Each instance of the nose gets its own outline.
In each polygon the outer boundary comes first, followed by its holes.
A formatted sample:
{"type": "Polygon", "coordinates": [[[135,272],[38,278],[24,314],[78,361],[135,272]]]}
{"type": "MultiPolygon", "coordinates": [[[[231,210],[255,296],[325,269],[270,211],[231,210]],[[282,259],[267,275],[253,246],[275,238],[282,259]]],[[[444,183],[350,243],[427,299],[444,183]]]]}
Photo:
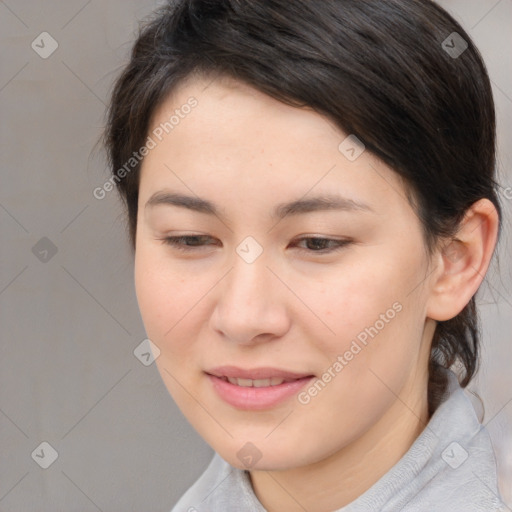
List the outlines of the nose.
{"type": "Polygon", "coordinates": [[[236,256],[232,269],[216,288],[217,300],[210,321],[211,328],[220,333],[228,340],[241,344],[248,345],[268,341],[284,335],[290,327],[290,318],[287,303],[286,289],[273,272],[267,266],[265,259],[261,257],[251,264],[236,256]]]}

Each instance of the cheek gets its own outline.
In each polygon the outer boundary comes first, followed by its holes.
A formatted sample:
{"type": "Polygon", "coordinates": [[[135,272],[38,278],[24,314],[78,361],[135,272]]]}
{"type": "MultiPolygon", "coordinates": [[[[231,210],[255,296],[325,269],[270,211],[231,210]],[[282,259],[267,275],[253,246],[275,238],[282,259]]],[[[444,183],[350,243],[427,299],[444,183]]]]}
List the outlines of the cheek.
{"type": "Polygon", "coordinates": [[[135,285],[138,304],[147,335],[153,341],[160,347],[169,350],[173,349],[175,334],[179,331],[180,321],[190,313],[198,299],[198,283],[189,282],[186,278],[175,269],[171,268],[162,258],[157,256],[157,251],[142,248],[137,250],[135,261],[135,285]]]}
{"type": "MultiPolygon", "coordinates": [[[[421,323],[420,312],[413,293],[407,297],[411,289],[408,274],[413,269],[400,266],[393,272],[385,272],[383,266],[369,267],[365,265],[359,270],[355,266],[350,273],[340,275],[332,284],[311,291],[311,296],[316,302],[316,311],[324,313],[325,323],[335,332],[321,336],[310,329],[308,335],[318,354],[327,355],[316,389],[310,388],[305,390],[298,409],[304,416],[301,429],[319,433],[312,439],[311,453],[327,452],[333,448],[333,443],[325,443],[324,439],[336,439],[339,446],[348,443],[376,422],[394,402],[417,364],[421,338],[418,327],[421,323]]],[[[281,440],[286,446],[286,438],[281,440]]]]}
{"type": "Polygon", "coordinates": [[[367,367],[400,369],[406,367],[410,359],[415,357],[419,346],[418,335],[423,324],[421,316],[422,308],[416,293],[411,293],[414,287],[414,276],[421,275],[421,262],[406,260],[398,254],[386,254],[383,250],[374,261],[361,261],[360,264],[351,266],[350,270],[340,272],[328,283],[310,293],[314,298],[317,311],[322,312],[326,323],[332,332],[330,336],[314,337],[323,353],[329,354],[333,363],[339,355],[345,355],[351,366],[364,372],[367,367]]]}
{"type": "Polygon", "coordinates": [[[334,337],[345,339],[347,336],[351,338],[356,336],[376,320],[402,298],[397,283],[381,273],[368,270],[368,266],[363,265],[359,268],[355,267],[333,276],[329,283],[318,289],[309,293],[310,297],[314,296],[315,305],[318,310],[324,312],[326,323],[334,333],[334,337]]]}
{"type": "Polygon", "coordinates": [[[193,414],[197,405],[185,389],[197,389],[198,372],[192,371],[198,360],[197,353],[198,347],[194,340],[198,338],[198,330],[201,324],[196,317],[202,314],[200,300],[207,288],[207,283],[201,283],[171,267],[162,257],[157,256],[158,251],[141,249],[136,255],[135,264],[135,285],[138,304],[147,336],[161,351],[155,362],[164,384],[180,409],[189,415],[193,414]]]}

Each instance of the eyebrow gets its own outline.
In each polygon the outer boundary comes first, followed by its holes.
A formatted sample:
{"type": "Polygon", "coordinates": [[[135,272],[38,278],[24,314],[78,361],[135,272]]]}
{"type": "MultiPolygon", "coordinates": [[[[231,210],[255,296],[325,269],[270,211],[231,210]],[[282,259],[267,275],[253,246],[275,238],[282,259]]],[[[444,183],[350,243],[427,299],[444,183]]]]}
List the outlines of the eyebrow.
{"type": "MultiPolygon", "coordinates": [[[[282,219],[287,216],[302,214],[319,211],[334,210],[352,212],[352,211],[375,212],[369,205],[347,198],[337,195],[330,194],[312,197],[307,199],[303,198],[289,202],[279,204],[273,209],[272,218],[282,219]]],[[[145,208],[161,205],[175,206],[185,208],[192,211],[222,217],[221,213],[214,203],[201,198],[172,192],[161,191],[153,194],[146,203],[145,208]]]]}

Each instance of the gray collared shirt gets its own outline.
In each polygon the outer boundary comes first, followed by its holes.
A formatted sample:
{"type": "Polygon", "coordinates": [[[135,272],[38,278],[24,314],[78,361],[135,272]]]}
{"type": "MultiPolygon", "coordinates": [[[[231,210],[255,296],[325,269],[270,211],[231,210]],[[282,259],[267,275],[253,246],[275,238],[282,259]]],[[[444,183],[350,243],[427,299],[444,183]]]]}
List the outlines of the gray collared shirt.
{"type": "MultiPolygon", "coordinates": [[[[498,488],[495,456],[488,432],[480,423],[469,398],[460,386],[454,373],[449,371],[449,394],[432,416],[428,424],[403,457],[371,487],[354,501],[334,512],[487,512],[507,510],[502,501],[498,488]]],[[[266,512],[253,491],[248,472],[231,466],[216,453],[207,469],[182,497],[170,512],[266,512]]]]}

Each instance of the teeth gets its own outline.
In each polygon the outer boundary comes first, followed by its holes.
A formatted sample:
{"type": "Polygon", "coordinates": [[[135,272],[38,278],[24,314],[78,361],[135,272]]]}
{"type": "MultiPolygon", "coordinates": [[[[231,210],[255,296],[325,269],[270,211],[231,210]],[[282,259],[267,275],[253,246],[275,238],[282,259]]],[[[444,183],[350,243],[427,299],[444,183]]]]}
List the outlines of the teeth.
{"type": "Polygon", "coordinates": [[[271,380],[269,379],[257,379],[253,381],[253,387],[267,387],[271,385],[271,380]]]}
{"type": "Polygon", "coordinates": [[[282,378],[274,377],[268,379],[256,379],[254,380],[250,379],[234,378],[228,377],[227,379],[231,384],[236,385],[243,387],[264,387],[280,385],[284,382],[289,382],[282,378]]]}
{"type": "Polygon", "coordinates": [[[253,381],[250,379],[237,379],[237,385],[243,387],[250,387],[253,385],[253,381]]]}

